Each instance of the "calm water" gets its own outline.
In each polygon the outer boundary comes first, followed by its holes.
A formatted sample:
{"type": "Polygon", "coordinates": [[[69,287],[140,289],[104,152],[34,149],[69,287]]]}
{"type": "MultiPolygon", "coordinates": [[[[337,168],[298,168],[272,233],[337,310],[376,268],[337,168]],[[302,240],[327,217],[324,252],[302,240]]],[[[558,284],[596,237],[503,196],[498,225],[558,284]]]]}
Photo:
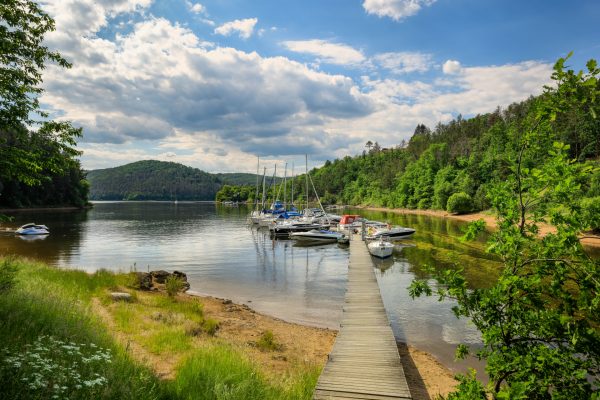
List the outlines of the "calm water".
{"type": "MultiPolygon", "coordinates": [[[[28,240],[6,233],[0,233],[0,254],[19,254],[42,260],[54,266],[77,268],[92,271],[101,268],[124,271],[153,269],[180,270],[186,272],[193,291],[248,304],[257,310],[286,320],[337,329],[340,320],[347,272],[348,249],[334,244],[314,247],[298,247],[288,240],[271,241],[268,232],[245,226],[247,208],[228,208],[204,203],[119,202],[100,202],[92,210],[75,212],[31,212],[14,214],[14,222],[1,226],[6,229],[14,228],[28,222],[45,223],[53,232],[46,239],[28,240]]],[[[469,244],[460,243],[456,238],[461,235],[461,223],[437,218],[362,211],[357,212],[371,218],[415,228],[417,232],[413,240],[404,241],[396,250],[393,259],[378,262],[376,272],[385,305],[397,338],[435,355],[447,365],[462,370],[464,366],[452,364],[455,345],[459,343],[478,344],[478,332],[466,321],[456,319],[451,312],[452,302],[439,303],[436,298],[411,299],[405,290],[415,276],[423,276],[422,267],[427,264],[441,268],[455,264],[463,265],[472,286],[486,286],[494,276],[496,263],[483,253],[483,241],[469,244]]]]}

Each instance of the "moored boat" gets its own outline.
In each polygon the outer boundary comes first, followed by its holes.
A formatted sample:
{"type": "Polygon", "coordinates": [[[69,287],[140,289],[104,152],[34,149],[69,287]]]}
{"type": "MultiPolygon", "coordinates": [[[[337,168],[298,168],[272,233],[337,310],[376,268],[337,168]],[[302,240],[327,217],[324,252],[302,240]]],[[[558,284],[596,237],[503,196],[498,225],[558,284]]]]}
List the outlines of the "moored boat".
{"type": "Polygon", "coordinates": [[[47,226],[43,225],[37,225],[34,223],[29,223],[22,226],[15,231],[16,234],[21,235],[48,235],[49,233],[49,229],[47,226]]]}
{"type": "Polygon", "coordinates": [[[416,232],[415,229],[405,227],[401,227],[397,227],[383,228],[377,228],[366,238],[370,239],[374,239],[385,238],[391,240],[398,240],[408,238],[412,236],[416,232]]]}
{"type": "Polygon", "coordinates": [[[303,232],[295,232],[290,234],[290,239],[306,242],[335,242],[345,237],[344,233],[326,230],[318,230],[314,229],[309,231],[303,232]]]}
{"type": "Polygon", "coordinates": [[[393,252],[394,246],[392,243],[383,240],[381,237],[380,240],[371,242],[368,245],[368,249],[370,254],[376,257],[381,258],[386,258],[391,256],[393,252]]]}

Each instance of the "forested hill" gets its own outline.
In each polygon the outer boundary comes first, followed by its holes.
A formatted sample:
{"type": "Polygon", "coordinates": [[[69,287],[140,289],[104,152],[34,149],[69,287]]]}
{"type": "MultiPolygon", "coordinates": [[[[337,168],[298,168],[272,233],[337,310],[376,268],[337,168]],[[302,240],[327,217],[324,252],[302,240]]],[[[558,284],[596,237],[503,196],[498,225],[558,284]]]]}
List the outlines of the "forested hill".
{"type": "MultiPolygon", "coordinates": [[[[600,74],[595,62],[590,62],[589,80],[575,91],[564,94],[564,87],[583,75],[556,69],[552,79],[558,79],[557,88],[547,87],[542,95],[467,119],[460,116],[449,122],[430,127],[419,123],[410,139],[384,149],[377,142],[367,141],[362,154],[328,161],[320,168],[311,170],[312,179],[323,203],[379,206],[397,208],[446,210],[450,212],[466,212],[484,210],[490,207],[494,188],[514,175],[514,162],[526,146],[543,147],[539,160],[530,161],[521,166],[526,172],[538,173],[538,164],[554,152],[553,146],[563,143],[568,150],[568,157],[582,167],[594,171],[587,180],[576,183],[581,195],[581,207],[596,211],[589,215],[598,215],[596,225],[600,228],[600,116],[600,96],[589,96],[589,101],[578,103],[578,95],[600,89],[600,80],[595,77],[600,74]],[[543,129],[542,142],[530,143],[523,139],[529,131],[543,129]],[[541,128],[539,122],[546,112],[552,114],[541,128]]],[[[244,191],[240,188],[224,187],[216,197],[227,200],[242,193],[252,200],[254,191],[244,191]]],[[[303,185],[296,187],[296,199],[304,198],[303,185]]]]}
{"type": "Polygon", "coordinates": [[[87,178],[90,184],[90,200],[214,200],[217,192],[224,184],[254,185],[256,181],[256,174],[212,174],[177,163],[152,160],[144,160],[113,168],[94,170],[87,172],[87,178]]]}
{"type": "MultiPolygon", "coordinates": [[[[385,149],[375,143],[367,142],[363,155],[327,161],[323,167],[311,172],[317,189],[326,203],[356,204],[415,209],[437,209],[459,212],[482,210],[489,208],[489,188],[496,182],[504,181],[511,172],[509,160],[518,157],[520,137],[535,118],[541,98],[530,98],[529,100],[468,119],[458,118],[446,124],[438,124],[434,129],[418,124],[410,141],[401,143],[394,147],[385,149]],[[448,201],[454,195],[453,202],[448,201]]],[[[600,154],[600,120],[581,116],[581,110],[573,108],[560,111],[548,131],[547,140],[561,142],[570,146],[570,158],[597,168],[600,154]]],[[[580,182],[585,197],[600,197],[600,170],[588,182],[580,182]]],[[[596,104],[589,106],[600,107],[596,104]]]]}

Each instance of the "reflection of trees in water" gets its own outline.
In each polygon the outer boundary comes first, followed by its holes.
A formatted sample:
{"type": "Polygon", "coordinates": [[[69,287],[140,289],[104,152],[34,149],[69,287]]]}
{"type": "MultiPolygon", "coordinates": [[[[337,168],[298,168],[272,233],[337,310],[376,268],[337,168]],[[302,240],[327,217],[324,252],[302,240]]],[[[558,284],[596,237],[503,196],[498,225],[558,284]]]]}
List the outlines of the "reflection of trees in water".
{"type": "Polygon", "coordinates": [[[477,242],[464,243],[459,240],[467,223],[461,221],[425,215],[407,214],[398,214],[390,212],[382,212],[363,210],[359,210],[359,214],[373,220],[387,221],[394,225],[400,225],[416,229],[415,235],[410,239],[401,242],[415,244],[416,248],[407,248],[402,250],[402,257],[410,263],[412,272],[419,278],[427,278],[428,274],[423,271],[423,266],[428,265],[439,269],[454,268],[459,267],[464,268],[467,279],[471,287],[483,287],[488,285],[497,275],[498,260],[493,256],[485,252],[486,235],[481,236],[477,242]]]}
{"type": "Polygon", "coordinates": [[[12,254],[24,256],[46,262],[51,265],[58,265],[61,261],[66,259],[81,246],[83,235],[82,227],[88,220],[89,210],[56,210],[48,211],[32,211],[13,213],[14,219],[10,227],[14,229],[29,222],[47,225],[50,230],[50,234],[45,236],[34,236],[22,237],[12,234],[5,234],[0,237],[0,254],[12,254]]]}

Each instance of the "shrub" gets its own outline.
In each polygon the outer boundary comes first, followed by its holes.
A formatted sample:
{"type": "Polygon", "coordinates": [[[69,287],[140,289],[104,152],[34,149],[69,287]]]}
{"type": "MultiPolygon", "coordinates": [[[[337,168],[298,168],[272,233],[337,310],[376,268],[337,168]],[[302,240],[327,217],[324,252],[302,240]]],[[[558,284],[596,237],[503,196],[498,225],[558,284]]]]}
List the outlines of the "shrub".
{"type": "Polygon", "coordinates": [[[488,197],[487,192],[488,189],[486,184],[481,184],[478,188],[473,198],[473,205],[475,210],[480,211],[488,209],[491,207],[491,203],[488,197]]]}
{"type": "Polygon", "coordinates": [[[256,343],[257,347],[264,351],[278,351],[282,349],[282,345],[276,342],[273,332],[269,330],[262,333],[260,339],[256,343]]]}
{"type": "Polygon", "coordinates": [[[471,197],[467,194],[463,192],[459,192],[454,194],[450,196],[447,202],[447,211],[450,213],[454,213],[459,214],[466,213],[471,211],[473,207],[473,203],[471,197]]]}
{"type": "Polygon", "coordinates": [[[0,264],[0,293],[6,292],[13,288],[15,284],[16,280],[16,275],[18,271],[18,268],[13,258],[7,256],[0,264]]]}
{"type": "Polygon", "coordinates": [[[220,326],[218,321],[208,318],[210,319],[205,319],[202,325],[203,330],[210,336],[214,336],[218,330],[220,326]]]}
{"type": "Polygon", "coordinates": [[[600,196],[589,198],[581,200],[582,213],[584,216],[584,220],[588,221],[589,225],[587,226],[591,229],[596,233],[600,233],[600,196]]]}
{"type": "Polygon", "coordinates": [[[192,325],[186,326],[185,331],[186,335],[191,336],[199,336],[204,333],[208,334],[210,336],[215,336],[220,326],[219,322],[213,319],[204,319],[200,324],[196,323],[192,325]]]}
{"type": "Polygon", "coordinates": [[[166,280],[165,284],[165,288],[169,297],[175,297],[178,293],[184,289],[184,282],[179,278],[173,275],[170,275],[166,280]]]}

